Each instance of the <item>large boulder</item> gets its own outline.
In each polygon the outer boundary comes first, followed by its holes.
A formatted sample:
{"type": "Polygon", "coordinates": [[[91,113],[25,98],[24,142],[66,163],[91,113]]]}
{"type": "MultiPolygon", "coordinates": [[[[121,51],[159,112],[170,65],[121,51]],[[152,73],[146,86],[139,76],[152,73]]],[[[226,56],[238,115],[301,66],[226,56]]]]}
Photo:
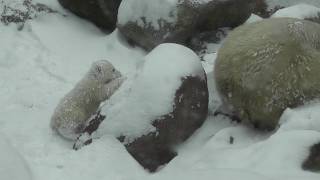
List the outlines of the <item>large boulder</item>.
{"type": "Polygon", "coordinates": [[[125,146],[130,154],[145,168],[151,171],[156,171],[158,167],[169,162],[176,154],[173,148],[183,142],[195,132],[203,123],[207,117],[208,107],[208,92],[206,75],[196,54],[188,48],[175,44],[161,44],[145,57],[145,62],[137,76],[132,79],[128,79],[101,110],[101,115],[107,116],[98,129],[99,134],[103,133],[112,134],[117,137],[125,146]]]}
{"type": "Polygon", "coordinates": [[[117,27],[123,35],[131,41],[139,45],[147,50],[151,50],[159,44],[167,42],[183,44],[197,31],[207,31],[216,30],[222,27],[235,27],[241,24],[250,16],[252,8],[250,8],[250,0],[241,1],[235,0],[228,0],[224,1],[216,0],[207,1],[185,0],[177,1],[179,0],[155,0],[151,1],[147,0],[124,0],[121,4],[119,10],[117,27]]]}
{"type": "Polygon", "coordinates": [[[229,34],[219,50],[215,66],[215,76],[217,87],[226,106],[242,120],[252,123],[256,127],[264,129],[273,129],[277,127],[279,119],[283,111],[288,107],[293,108],[320,97],[320,78],[318,74],[320,67],[320,25],[309,21],[290,18],[275,18],[261,21],[239,27],[229,34]]]}
{"type": "Polygon", "coordinates": [[[81,17],[89,20],[95,24],[99,27],[104,28],[102,29],[112,30],[115,28],[117,20],[118,9],[121,2],[121,0],[58,0],[61,5],[72,12],[81,17]]]}

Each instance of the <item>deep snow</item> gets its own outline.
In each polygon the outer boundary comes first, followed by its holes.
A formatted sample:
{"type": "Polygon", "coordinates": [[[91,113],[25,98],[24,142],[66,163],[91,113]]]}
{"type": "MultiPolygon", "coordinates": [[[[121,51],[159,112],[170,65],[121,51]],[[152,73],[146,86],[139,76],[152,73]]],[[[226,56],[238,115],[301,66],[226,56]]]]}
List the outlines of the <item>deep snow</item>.
{"type": "MultiPolygon", "coordinates": [[[[104,34],[91,24],[74,16],[62,9],[55,0],[41,0],[67,15],[67,18],[57,14],[46,15],[28,22],[22,31],[18,31],[15,25],[5,26],[0,24],[0,119],[1,142],[8,140],[14,150],[6,143],[1,143],[1,159],[6,158],[20,165],[11,173],[31,175],[34,180],[99,180],[103,179],[122,180],[165,179],[204,180],[209,179],[224,180],[253,180],[257,179],[268,180],[282,179],[299,180],[303,179],[307,180],[320,179],[320,174],[302,171],[300,167],[302,162],[308,155],[308,148],[315,143],[320,142],[319,103],[294,110],[287,110],[282,119],[282,125],[278,131],[268,133],[256,131],[249,127],[231,122],[228,118],[221,116],[214,117],[210,115],[202,127],[186,142],[177,148],[179,155],[165,167],[155,174],[150,174],[143,170],[139,165],[126,151],[122,144],[112,136],[106,135],[94,140],[92,144],[77,151],[72,150],[72,143],[61,138],[51,131],[49,126],[52,113],[59,101],[88,70],[92,62],[101,59],[106,59],[110,61],[128,78],[134,77],[137,71],[142,65],[146,53],[138,48],[130,48],[117,31],[109,35],[104,34]],[[230,145],[230,137],[234,138],[234,142],[230,145]],[[17,159],[17,155],[10,153],[18,153],[22,157],[17,159]]],[[[213,45],[212,50],[204,58],[203,65],[208,74],[210,90],[210,111],[213,112],[220,104],[219,99],[213,88],[214,84],[212,69],[216,55],[216,50],[219,46],[213,45]]],[[[0,162],[0,169],[11,168],[0,162]]],[[[6,174],[1,173],[0,179],[6,179],[6,174]]]]}

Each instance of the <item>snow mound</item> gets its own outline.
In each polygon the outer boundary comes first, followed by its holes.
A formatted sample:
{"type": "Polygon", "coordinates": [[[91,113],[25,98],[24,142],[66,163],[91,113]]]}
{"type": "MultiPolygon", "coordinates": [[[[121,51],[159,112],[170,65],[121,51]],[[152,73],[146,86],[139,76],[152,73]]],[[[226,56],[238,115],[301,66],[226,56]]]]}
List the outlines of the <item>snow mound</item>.
{"type": "Polygon", "coordinates": [[[180,86],[182,77],[191,76],[203,76],[202,68],[199,58],[194,52],[187,48],[177,44],[169,44],[163,44],[157,47],[145,57],[145,61],[136,76],[129,78],[111,98],[103,108],[101,112],[107,116],[105,120],[99,128],[101,132],[107,132],[113,134],[117,137],[121,135],[133,138],[139,137],[144,134],[154,131],[156,129],[151,125],[151,121],[169,113],[173,110],[173,104],[176,91],[180,86]]]}
{"type": "Polygon", "coordinates": [[[123,0],[120,5],[118,12],[118,24],[126,24],[130,22],[136,23],[140,26],[143,27],[152,25],[151,26],[156,29],[160,29],[164,25],[164,21],[167,23],[175,23],[177,18],[177,8],[178,0],[151,0],[153,1],[147,0],[123,0]]]}
{"type": "Polygon", "coordinates": [[[320,133],[320,120],[319,122],[320,113],[319,109],[320,107],[320,103],[313,103],[308,105],[307,105],[294,109],[289,109],[291,108],[286,109],[282,116],[280,120],[281,125],[279,130],[285,131],[294,130],[308,130],[319,131],[320,133]]]}
{"type": "Polygon", "coordinates": [[[274,13],[271,17],[274,18],[287,17],[301,19],[314,18],[319,17],[320,13],[320,8],[311,5],[305,4],[298,4],[296,5],[282,9],[281,9],[274,13]]]}
{"type": "Polygon", "coordinates": [[[0,168],[0,179],[3,180],[31,180],[32,178],[31,173],[27,164],[25,161],[16,150],[7,140],[1,133],[0,138],[0,168]]]}

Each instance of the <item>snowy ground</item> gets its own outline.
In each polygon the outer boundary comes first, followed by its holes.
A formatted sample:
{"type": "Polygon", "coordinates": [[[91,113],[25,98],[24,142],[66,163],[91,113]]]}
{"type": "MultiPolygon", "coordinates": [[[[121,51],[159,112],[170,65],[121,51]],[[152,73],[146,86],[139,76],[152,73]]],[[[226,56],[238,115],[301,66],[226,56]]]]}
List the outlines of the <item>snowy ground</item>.
{"type": "MultiPolygon", "coordinates": [[[[315,104],[294,110],[288,109],[282,118],[282,124],[278,131],[269,133],[256,131],[246,126],[232,123],[226,118],[209,116],[203,127],[196,132],[186,143],[178,147],[179,156],[158,172],[154,174],[150,174],[143,170],[127,152],[123,146],[114,137],[106,135],[94,141],[94,143],[77,151],[72,150],[72,142],[65,141],[51,131],[49,127],[50,117],[60,98],[71,89],[74,85],[86,72],[93,61],[104,58],[110,61],[126,76],[131,76],[142,62],[145,53],[140,48],[130,48],[116,32],[106,36],[91,24],[66,12],[53,0],[46,0],[47,4],[69,15],[65,17],[55,14],[44,16],[28,22],[22,31],[17,31],[15,25],[6,26],[0,25],[0,128],[1,137],[8,140],[12,147],[4,140],[0,141],[1,150],[0,161],[0,178],[10,177],[2,174],[30,173],[33,180],[93,180],[110,179],[114,180],[173,179],[193,180],[198,179],[235,180],[268,180],[283,179],[298,180],[302,179],[311,180],[320,178],[320,174],[301,171],[301,164],[308,154],[308,147],[320,141],[320,104],[315,104]],[[25,159],[25,163],[15,169],[6,165],[3,159],[13,157],[14,150],[22,156],[11,160],[18,163],[25,159]],[[229,144],[230,137],[234,137],[234,144],[229,144]]],[[[217,45],[212,45],[212,54],[208,54],[203,58],[207,61],[203,63],[208,75],[210,86],[210,110],[213,111],[219,104],[218,98],[213,88],[213,77],[212,72],[217,45]]]]}

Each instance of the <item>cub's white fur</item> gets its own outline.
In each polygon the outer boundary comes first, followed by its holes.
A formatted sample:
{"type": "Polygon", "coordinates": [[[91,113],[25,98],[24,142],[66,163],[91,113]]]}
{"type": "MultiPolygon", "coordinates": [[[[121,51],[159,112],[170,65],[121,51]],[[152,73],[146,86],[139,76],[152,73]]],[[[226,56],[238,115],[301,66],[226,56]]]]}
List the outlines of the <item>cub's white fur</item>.
{"type": "Polygon", "coordinates": [[[99,109],[100,103],[108,99],[119,87],[123,81],[120,72],[115,69],[112,64],[105,60],[101,60],[93,63],[89,71],[75,86],[64,98],[62,98],[55,110],[53,115],[51,119],[51,128],[56,131],[65,138],[75,140],[84,129],[86,126],[90,117],[99,109]]]}

